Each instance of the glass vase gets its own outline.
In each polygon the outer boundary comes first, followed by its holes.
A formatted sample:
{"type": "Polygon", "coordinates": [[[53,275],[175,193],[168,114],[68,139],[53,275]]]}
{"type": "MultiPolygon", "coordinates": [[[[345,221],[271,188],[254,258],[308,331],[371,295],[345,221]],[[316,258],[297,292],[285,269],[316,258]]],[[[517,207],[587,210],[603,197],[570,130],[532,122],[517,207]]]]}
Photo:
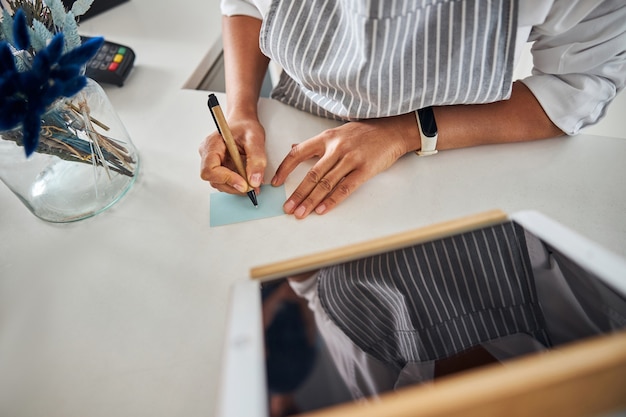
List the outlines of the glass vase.
{"type": "Polygon", "coordinates": [[[42,117],[39,144],[34,153],[26,157],[22,142],[22,126],[0,132],[0,178],[35,216],[50,222],[71,222],[94,216],[112,206],[130,189],[138,174],[139,156],[127,132],[104,91],[95,81],[88,79],[87,86],[70,99],[57,100],[42,117]]]}

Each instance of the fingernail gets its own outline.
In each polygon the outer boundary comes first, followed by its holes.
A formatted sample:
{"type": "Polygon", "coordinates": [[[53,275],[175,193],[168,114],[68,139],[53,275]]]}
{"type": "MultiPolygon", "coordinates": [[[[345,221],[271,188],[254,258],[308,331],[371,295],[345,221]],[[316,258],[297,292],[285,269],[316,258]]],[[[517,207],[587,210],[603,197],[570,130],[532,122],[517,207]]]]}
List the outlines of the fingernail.
{"type": "Polygon", "coordinates": [[[284,206],[284,211],[288,213],[291,213],[295,206],[295,202],[291,200],[290,200],[286,202],[284,206]]]}
{"type": "Polygon", "coordinates": [[[271,184],[274,186],[278,185],[278,181],[276,177],[277,176],[274,176],[271,181],[271,184]]]}
{"type": "Polygon", "coordinates": [[[320,205],[316,207],[315,211],[316,213],[321,215],[322,214],[326,211],[326,207],[325,204],[320,204],[320,205]]]}
{"type": "Polygon", "coordinates": [[[303,217],[306,209],[304,206],[300,206],[295,212],[294,215],[297,217],[303,217]]]}
{"type": "Polygon", "coordinates": [[[246,192],[247,188],[240,184],[234,184],[233,187],[238,191],[244,193],[242,192],[246,192]]]}
{"type": "Polygon", "coordinates": [[[250,185],[254,188],[259,187],[261,184],[261,174],[257,173],[252,175],[250,181],[250,185]]]}

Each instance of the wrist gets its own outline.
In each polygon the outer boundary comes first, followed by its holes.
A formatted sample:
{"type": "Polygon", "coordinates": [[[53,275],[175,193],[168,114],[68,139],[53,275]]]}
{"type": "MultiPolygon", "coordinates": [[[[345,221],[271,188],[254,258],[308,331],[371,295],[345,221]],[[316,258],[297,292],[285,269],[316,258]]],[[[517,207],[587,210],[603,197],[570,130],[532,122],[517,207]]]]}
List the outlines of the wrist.
{"type": "Polygon", "coordinates": [[[229,120],[249,120],[258,121],[258,110],[256,100],[252,106],[249,102],[239,104],[239,103],[235,101],[232,106],[228,102],[228,112],[227,112],[229,120]]]}
{"type": "Polygon", "coordinates": [[[419,151],[421,142],[420,137],[419,128],[416,122],[414,111],[403,115],[398,117],[402,117],[404,129],[404,133],[402,136],[404,139],[404,154],[408,153],[415,152],[419,151]]]}

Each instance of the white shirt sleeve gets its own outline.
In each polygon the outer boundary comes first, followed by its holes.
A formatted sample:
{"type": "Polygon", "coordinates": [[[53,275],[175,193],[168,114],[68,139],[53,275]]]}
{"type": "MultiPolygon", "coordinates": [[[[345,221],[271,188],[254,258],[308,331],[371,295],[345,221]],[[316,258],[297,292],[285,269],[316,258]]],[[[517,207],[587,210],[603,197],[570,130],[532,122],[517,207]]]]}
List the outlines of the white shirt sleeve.
{"type": "Polygon", "coordinates": [[[556,0],[553,5],[544,22],[533,27],[528,41],[534,42],[532,49],[534,68],[531,76],[523,80],[538,100],[550,118],[561,130],[570,135],[578,133],[581,128],[597,123],[605,114],[607,107],[626,83],[626,3],[622,0],[586,1],[556,0]]]}
{"type": "Polygon", "coordinates": [[[220,0],[220,6],[222,14],[226,16],[240,15],[244,15],[262,19],[262,14],[257,5],[253,0],[220,0]]]}

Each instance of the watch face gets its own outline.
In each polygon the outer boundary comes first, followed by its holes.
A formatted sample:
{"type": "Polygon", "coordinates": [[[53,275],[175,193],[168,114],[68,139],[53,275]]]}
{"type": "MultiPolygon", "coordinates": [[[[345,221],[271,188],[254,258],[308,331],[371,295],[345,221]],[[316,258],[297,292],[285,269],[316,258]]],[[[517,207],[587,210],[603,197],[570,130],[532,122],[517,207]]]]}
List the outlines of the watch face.
{"type": "Polygon", "coordinates": [[[423,109],[418,110],[418,114],[420,121],[421,128],[424,135],[428,137],[432,137],[436,136],[438,131],[432,108],[428,107],[423,109]]]}

